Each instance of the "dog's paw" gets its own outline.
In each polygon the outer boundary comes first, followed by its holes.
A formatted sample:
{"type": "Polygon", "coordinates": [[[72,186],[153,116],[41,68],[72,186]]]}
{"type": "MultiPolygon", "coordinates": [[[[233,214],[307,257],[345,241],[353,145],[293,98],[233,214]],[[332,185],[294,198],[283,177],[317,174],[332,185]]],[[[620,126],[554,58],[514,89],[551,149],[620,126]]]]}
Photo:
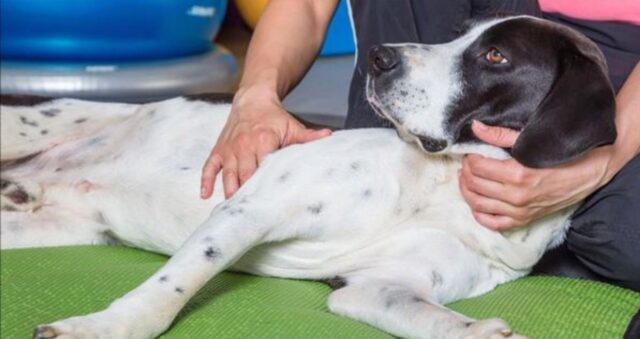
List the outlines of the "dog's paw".
{"type": "Polygon", "coordinates": [[[465,339],[502,339],[506,338],[513,339],[522,339],[527,338],[514,333],[509,326],[503,319],[496,318],[481,320],[476,321],[469,326],[462,337],[465,339]]]}
{"type": "Polygon", "coordinates": [[[139,337],[134,332],[130,322],[124,321],[118,317],[114,316],[108,312],[104,311],[83,316],[74,317],[59,321],[50,324],[38,326],[34,331],[33,339],[122,339],[139,337]]]}
{"type": "Polygon", "coordinates": [[[96,334],[93,334],[81,328],[73,326],[65,321],[63,321],[48,325],[43,325],[37,326],[33,333],[33,339],[80,339],[99,338],[100,336],[96,334]]]}
{"type": "Polygon", "coordinates": [[[39,326],[33,331],[33,339],[127,339],[154,338],[159,335],[168,327],[164,321],[158,321],[164,318],[156,314],[147,316],[137,313],[132,308],[125,311],[121,309],[113,311],[109,309],[103,311],[83,316],[74,317],[48,324],[39,326]]]}

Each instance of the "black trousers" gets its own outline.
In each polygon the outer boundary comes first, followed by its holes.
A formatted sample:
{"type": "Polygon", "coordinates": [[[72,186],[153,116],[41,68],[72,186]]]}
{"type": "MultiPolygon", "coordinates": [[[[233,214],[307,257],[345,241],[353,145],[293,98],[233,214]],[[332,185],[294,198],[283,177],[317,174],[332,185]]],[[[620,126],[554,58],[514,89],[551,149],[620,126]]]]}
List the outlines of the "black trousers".
{"type": "MultiPolygon", "coordinates": [[[[443,43],[455,39],[459,27],[469,19],[501,13],[526,14],[546,18],[578,29],[597,43],[603,51],[608,62],[611,81],[618,90],[640,58],[640,26],[618,23],[577,20],[559,15],[548,15],[541,12],[535,0],[351,0],[352,11],[357,40],[357,58],[349,96],[349,110],[346,123],[346,128],[379,127],[391,127],[389,123],[378,117],[365,100],[366,53],[372,45],[383,43],[415,42],[428,44],[443,43]]],[[[547,253],[533,271],[539,274],[550,274],[601,280],[640,291],[640,155],[623,168],[621,172],[607,185],[588,198],[572,217],[572,225],[568,233],[566,242],[559,248],[547,253]]]]}

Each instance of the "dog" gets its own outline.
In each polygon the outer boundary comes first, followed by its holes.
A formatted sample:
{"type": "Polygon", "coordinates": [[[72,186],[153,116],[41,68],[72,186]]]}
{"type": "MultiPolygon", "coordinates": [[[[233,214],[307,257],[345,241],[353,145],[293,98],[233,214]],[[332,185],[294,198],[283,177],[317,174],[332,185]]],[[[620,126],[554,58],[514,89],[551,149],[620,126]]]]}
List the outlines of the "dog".
{"type": "Polygon", "coordinates": [[[498,285],[525,276],[546,250],[562,242],[574,205],[518,229],[498,233],[476,223],[458,188],[458,172],[463,154],[475,153],[497,158],[512,157],[528,167],[559,166],[598,146],[615,142],[614,95],[602,53],[587,38],[565,27],[533,17],[520,16],[479,21],[471,25],[458,39],[443,45],[400,44],[373,46],[368,55],[367,99],[378,114],[392,122],[396,130],[383,128],[336,131],[332,136],[306,144],[287,147],[267,156],[251,179],[227,201],[222,198],[220,179],[213,199],[199,200],[199,171],[227,117],[231,105],[208,95],[188,96],[140,105],[7,96],[2,97],[2,248],[119,243],[173,256],[167,264],[140,286],[114,302],[105,310],[36,327],[34,338],[148,338],[162,335],[188,300],[211,278],[226,268],[266,276],[331,281],[334,289],[327,301],[331,311],[369,324],[397,336],[416,338],[493,338],[518,337],[502,319],[475,320],[447,309],[444,304],[486,293],[498,285]],[[513,149],[502,149],[479,142],[469,127],[473,120],[522,131],[513,149]]]}

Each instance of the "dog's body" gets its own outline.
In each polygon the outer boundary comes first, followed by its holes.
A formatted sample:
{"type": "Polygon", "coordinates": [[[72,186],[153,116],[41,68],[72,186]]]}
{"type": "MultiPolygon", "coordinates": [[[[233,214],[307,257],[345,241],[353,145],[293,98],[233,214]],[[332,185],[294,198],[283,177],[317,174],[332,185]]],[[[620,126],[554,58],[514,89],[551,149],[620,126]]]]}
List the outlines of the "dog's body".
{"type": "MultiPolygon", "coordinates": [[[[443,128],[421,128],[407,108],[389,110],[389,91],[409,95],[416,67],[415,45],[382,52],[401,55],[404,69],[391,80],[383,78],[394,69],[379,51],[374,55],[368,94],[374,107],[393,122],[405,140],[419,142],[419,148],[402,141],[392,129],[346,130],[312,143],[287,147],[267,157],[253,177],[229,200],[223,201],[220,181],[216,185],[216,194],[208,202],[198,199],[200,168],[225,122],[230,105],[212,103],[205,97],[176,99],[143,105],[101,104],[68,99],[54,100],[28,106],[3,98],[2,127],[2,161],[41,153],[3,170],[2,199],[2,248],[118,242],[174,256],[169,263],[140,287],[113,303],[108,310],[43,326],[36,331],[37,338],[145,338],[159,335],[168,327],[181,307],[214,275],[228,267],[259,275],[309,279],[332,279],[341,286],[329,298],[329,309],[405,337],[503,337],[512,334],[506,323],[498,319],[474,321],[439,305],[488,292],[498,284],[524,276],[548,248],[562,241],[573,206],[542,219],[523,229],[501,233],[478,226],[458,190],[459,153],[477,152],[504,156],[505,152],[469,141],[465,131],[451,132],[448,126],[469,127],[462,123],[453,123],[444,116],[426,119],[443,128]],[[430,156],[420,149],[447,155],[430,156]]],[[[480,24],[448,48],[466,50],[488,31],[508,19],[480,24]]],[[[421,104],[425,110],[449,107],[464,91],[450,87],[421,104]]],[[[579,154],[596,144],[611,142],[611,134],[581,147],[579,154]]],[[[534,165],[538,159],[528,150],[513,150],[534,165]]],[[[539,102],[557,81],[552,78],[546,86],[541,85],[539,102]]],[[[559,162],[578,155],[570,151],[550,161],[559,162]]],[[[527,114],[519,121],[521,129],[530,120],[527,114]]],[[[509,126],[518,125],[518,119],[510,119],[509,126]]]]}

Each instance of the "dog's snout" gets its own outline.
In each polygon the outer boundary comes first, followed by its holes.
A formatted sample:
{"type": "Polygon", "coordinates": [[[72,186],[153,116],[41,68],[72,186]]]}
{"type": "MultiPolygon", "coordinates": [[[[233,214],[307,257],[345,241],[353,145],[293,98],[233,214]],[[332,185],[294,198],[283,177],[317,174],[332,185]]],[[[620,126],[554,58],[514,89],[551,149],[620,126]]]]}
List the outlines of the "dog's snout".
{"type": "Polygon", "coordinates": [[[447,141],[445,140],[422,136],[418,136],[419,141],[423,148],[428,152],[433,152],[433,153],[441,151],[446,148],[447,145],[447,141]]]}
{"type": "Polygon", "coordinates": [[[397,66],[399,60],[397,52],[393,48],[380,45],[375,45],[369,49],[368,57],[369,61],[370,68],[375,74],[379,74],[383,72],[389,71],[393,69],[397,66]]]}

